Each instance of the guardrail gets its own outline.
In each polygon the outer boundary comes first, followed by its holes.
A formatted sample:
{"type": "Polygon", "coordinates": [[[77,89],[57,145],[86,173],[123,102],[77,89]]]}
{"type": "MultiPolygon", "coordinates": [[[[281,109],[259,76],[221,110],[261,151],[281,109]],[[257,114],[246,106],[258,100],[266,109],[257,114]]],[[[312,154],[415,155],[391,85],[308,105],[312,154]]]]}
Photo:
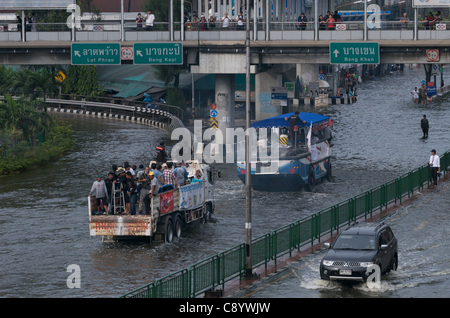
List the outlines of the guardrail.
{"type": "MultiPolygon", "coordinates": [[[[142,107],[133,105],[125,105],[103,102],[83,100],[87,98],[102,99],[107,100],[106,98],[96,97],[64,95],[74,98],[76,97],[79,99],[63,99],[47,98],[46,100],[47,108],[56,107],[55,110],[67,109],[68,107],[70,111],[81,112],[87,114],[97,114],[106,117],[122,116],[135,121],[139,116],[149,120],[149,122],[154,122],[157,127],[167,130],[169,134],[169,136],[174,129],[185,127],[181,119],[175,115],[166,110],[160,109],[159,107],[168,109],[176,113],[183,115],[184,111],[180,108],[176,106],[161,104],[154,105],[159,109],[142,107]]],[[[129,103],[138,103],[138,105],[144,105],[149,103],[133,102],[129,103]]],[[[4,97],[0,95],[0,101],[4,99],[4,97]]]]}
{"type": "MultiPolygon", "coordinates": [[[[111,105],[117,105],[132,106],[143,109],[143,108],[147,109],[147,105],[154,105],[151,107],[156,107],[156,109],[168,112],[175,116],[183,121],[185,117],[185,111],[177,106],[170,105],[163,103],[155,102],[133,101],[127,100],[120,98],[111,97],[107,97],[87,96],[81,95],[61,94],[60,99],[65,101],[66,103],[70,103],[70,101],[77,101],[77,103],[83,102],[95,102],[102,103],[102,105],[108,104],[111,105]]],[[[47,98],[47,103],[49,100],[47,98]]]]}
{"type": "MultiPolygon", "coordinates": [[[[318,242],[326,235],[333,235],[342,227],[359,219],[371,217],[374,211],[385,209],[392,202],[401,202],[404,197],[413,195],[414,191],[423,189],[425,184],[430,184],[431,178],[429,166],[425,165],[415,169],[399,177],[344,201],[324,209],[316,213],[274,230],[271,232],[252,240],[252,252],[253,268],[265,265],[272,261],[276,264],[277,259],[283,255],[290,254],[297,248],[299,252],[301,247],[318,242]]],[[[245,244],[242,243],[230,249],[201,261],[187,268],[127,293],[120,298],[158,298],[162,297],[177,298],[195,297],[210,289],[222,285],[222,289],[225,289],[225,283],[233,278],[241,277],[245,270],[245,244]]],[[[450,159],[450,150],[441,156],[441,170],[445,175],[449,173],[450,159]]]]}

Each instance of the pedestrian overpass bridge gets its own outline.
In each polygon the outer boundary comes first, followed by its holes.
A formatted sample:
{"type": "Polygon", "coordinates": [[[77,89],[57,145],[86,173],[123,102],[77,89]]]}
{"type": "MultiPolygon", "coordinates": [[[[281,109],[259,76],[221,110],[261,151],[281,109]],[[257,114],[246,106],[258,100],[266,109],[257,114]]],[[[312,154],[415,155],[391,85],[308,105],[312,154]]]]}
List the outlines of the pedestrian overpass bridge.
{"type": "MultiPolygon", "coordinates": [[[[270,88],[283,86],[283,74],[294,67],[301,83],[308,83],[318,80],[319,64],[330,64],[330,43],[337,42],[379,43],[379,64],[399,63],[410,64],[450,64],[450,30],[444,22],[429,28],[418,21],[417,16],[406,24],[399,21],[382,21],[378,24],[371,24],[366,21],[345,21],[324,26],[315,21],[299,26],[295,19],[280,22],[269,20],[252,19],[250,35],[250,72],[255,74],[255,115],[257,120],[278,115],[282,109],[270,106],[270,88]],[[434,52],[433,57],[428,56],[430,51],[434,52]]],[[[233,21],[226,27],[221,22],[185,25],[161,22],[155,24],[152,30],[139,29],[134,22],[127,22],[122,19],[112,19],[108,21],[85,21],[78,27],[70,29],[65,23],[37,23],[36,31],[32,32],[18,29],[16,24],[7,25],[0,34],[0,65],[32,65],[71,64],[71,43],[119,43],[122,48],[132,48],[134,43],[171,42],[183,43],[183,64],[191,73],[206,74],[215,74],[215,94],[223,99],[222,103],[216,102],[220,118],[228,118],[232,120],[218,123],[220,131],[234,126],[234,107],[228,107],[234,104],[234,75],[246,72],[246,50],[245,46],[246,32],[233,21]]],[[[339,66],[333,68],[333,77],[339,78],[339,66]]],[[[123,60],[120,64],[133,64],[133,60],[123,60]]]]}
{"type": "MultiPolygon", "coordinates": [[[[245,73],[245,45],[246,33],[233,16],[231,22],[225,25],[218,19],[214,22],[183,23],[177,22],[156,22],[151,30],[138,26],[134,20],[135,14],[117,12],[102,15],[101,21],[95,21],[89,16],[82,16],[78,22],[73,21],[73,29],[66,23],[36,23],[32,31],[17,23],[15,14],[0,14],[0,64],[21,65],[71,64],[71,43],[121,43],[121,47],[131,47],[138,42],[183,42],[184,56],[183,61],[186,67],[193,66],[191,72],[216,73],[245,73]]],[[[380,46],[380,63],[450,63],[450,24],[444,21],[431,26],[418,20],[417,9],[413,18],[407,22],[397,21],[389,21],[389,11],[367,11],[365,18],[363,12],[339,11],[341,22],[321,23],[317,19],[304,24],[298,25],[296,12],[287,10],[277,1],[279,8],[274,12],[268,7],[262,6],[262,11],[253,11],[250,26],[252,72],[255,73],[265,65],[286,64],[330,64],[329,42],[378,42],[380,46]],[[429,49],[436,49],[440,55],[437,60],[429,61],[426,54],[429,49]],[[381,18],[376,20],[374,14],[381,18]]],[[[231,9],[226,7],[212,7],[212,12],[205,12],[206,18],[215,11],[220,16],[231,9]]],[[[318,1],[318,7],[313,11],[320,12],[325,10],[324,2],[318,1]]],[[[197,0],[199,12],[203,1],[197,0]]],[[[237,6],[242,5],[243,1],[238,1],[237,6]]],[[[122,63],[133,63],[129,60],[122,63]]]]}

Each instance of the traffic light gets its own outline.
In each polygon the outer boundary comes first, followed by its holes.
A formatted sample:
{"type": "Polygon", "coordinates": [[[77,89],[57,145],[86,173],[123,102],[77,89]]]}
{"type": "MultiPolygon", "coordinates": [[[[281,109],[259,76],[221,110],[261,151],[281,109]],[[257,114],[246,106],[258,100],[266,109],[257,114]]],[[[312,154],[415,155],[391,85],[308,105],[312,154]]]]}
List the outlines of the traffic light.
{"type": "Polygon", "coordinates": [[[216,108],[216,104],[213,103],[211,106],[211,107],[214,111],[216,108]]]}

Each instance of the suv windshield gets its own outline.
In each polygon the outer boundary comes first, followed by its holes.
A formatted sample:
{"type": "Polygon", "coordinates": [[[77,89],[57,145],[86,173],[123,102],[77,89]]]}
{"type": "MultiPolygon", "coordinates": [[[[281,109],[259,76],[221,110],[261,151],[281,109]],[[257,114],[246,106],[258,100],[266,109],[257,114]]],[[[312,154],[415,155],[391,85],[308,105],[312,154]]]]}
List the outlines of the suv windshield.
{"type": "Polygon", "coordinates": [[[348,249],[361,250],[376,250],[375,236],[371,235],[347,235],[343,234],[338,238],[334,244],[333,249],[340,250],[348,249]]]}

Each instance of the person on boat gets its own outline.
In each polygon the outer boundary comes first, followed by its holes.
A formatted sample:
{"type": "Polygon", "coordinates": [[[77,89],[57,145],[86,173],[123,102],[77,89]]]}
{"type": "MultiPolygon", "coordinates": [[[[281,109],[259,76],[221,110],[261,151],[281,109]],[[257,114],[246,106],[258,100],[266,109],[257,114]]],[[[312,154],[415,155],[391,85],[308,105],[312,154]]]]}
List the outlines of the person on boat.
{"type": "Polygon", "coordinates": [[[154,173],[152,172],[149,173],[150,183],[150,187],[151,189],[149,194],[144,197],[145,211],[146,213],[150,213],[151,211],[151,207],[150,202],[151,204],[151,198],[158,195],[159,191],[159,185],[154,173]]]}
{"type": "Polygon", "coordinates": [[[167,161],[168,154],[167,153],[164,145],[164,141],[161,141],[159,146],[156,147],[156,151],[155,155],[156,159],[156,162],[162,164],[162,163],[166,163],[167,161]]]}
{"type": "Polygon", "coordinates": [[[107,206],[107,202],[108,194],[105,182],[103,181],[102,176],[98,173],[97,178],[97,179],[93,184],[90,191],[89,198],[94,193],[96,197],[97,213],[93,213],[96,214],[100,214],[100,207],[106,214],[107,212],[106,208],[107,206]]]}
{"type": "Polygon", "coordinates": [[[285,120],[288,121],[289,121],[289,128],[288,126],[289,133],[289,137],[292,143],[294,139],[294,128],[298,123],[299,121],[305,124],[307,122],[299,118],[299,111],[296,111],[294,114],[289,117],[286,117],[285,120]]]}

